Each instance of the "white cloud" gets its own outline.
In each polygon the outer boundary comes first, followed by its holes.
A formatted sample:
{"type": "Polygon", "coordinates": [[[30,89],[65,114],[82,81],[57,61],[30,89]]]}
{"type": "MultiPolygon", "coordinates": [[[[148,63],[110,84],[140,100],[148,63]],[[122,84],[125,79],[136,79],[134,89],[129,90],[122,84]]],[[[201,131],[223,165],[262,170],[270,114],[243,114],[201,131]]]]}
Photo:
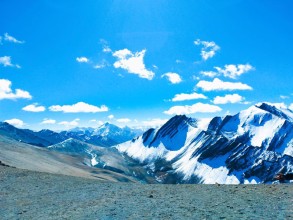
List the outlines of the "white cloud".
{"type": "Polygon", "coordinates": [[[283,99],[289,99],[291,97],[288,96],[280,95],[280,98],[283,99]]]}
{"type": "Polygon", "coordinates": [[[25,124],[22,120],[14,118],[13,119],[5,120],[5,122],[9,123],[9,124],[14,126],[17,127],[23,127],[25,124]]]}
{"type": "Polygon", "coordinates": [[[198,82],[196,86],[203,89],[205,91],[226,90],[252,90],[252,86],[251,88],[249,85],[238,82],[224,82],[217,78],[216,78],[212,81],[206,81],[202,80],[198,82]]]}
{"type": "Polygon", "coordinates": [[[95,124],[96,126],[100,126],[104,124],[104,122],[99,120],[93,119],[88,122],[95,124]]]}
{"type": "Polygon", "coordinates": [[[124,50],[119,50],[114,52],[113,55],[115,57],[119,60],[114,63],[114,68],[120,68],[125,69],[129,73],[138,75],[141,78],[145,78],[149,80],[152,80],[155,74],[155,73],[151,71],[146,69],[144,62],[144,57],[146,50],[143,50],[139,52],[133,53],[127,49],[122,49],[124,50]]]}
{"type": "Polygon", "coordinates": [[[80,120],[81,119],[77,118],[72,121],[63,121],[58,123],[58,124],[63,125],[67,127],[74,127],[78,126],[80,120]]]}
{"type": "Polygon", "coordinates": [[[11,81],[4,79],[0,79],[0,100],[5,99],[9,99],[13,100],[20,99],[31,99],[32,97],[29,92],[20,89],[16,89],[15,92],[12,91],[11,86],[12,85],[11,81]]]}
{"type": "Polygon", "coordinates": [[[105,67],[105,64],[97,64],[93,67],[96,69],[101,69],[105,67]]]}
{"type": "Polygon", "coordinates": [[[200,80],[200,77],[193,75],[192,78],[192,80],[198,80],[196,81],[200,80]]]}
{"type": "Polygon", "coordinates": [[[165,119],[164,119],[157,118],[153,119],[142,121],[142,125],[145,127],[151,127],[156,128],[154,127],[159,127],[166,123],[169,120],[165,119]]]}
{"type": "Polygon", "coordinates": [[[225,76],[230,78],[235,79],[239,76],[240,76],[245,73],[249,71],[255,69],[249,64],[239,64],[237,65],[231,64],[229,65],[225,65],[223,69],[219,67],[214,67],[217,71],[225,76]]]}
{"type": "Polygon", "coordinates": [[[88,63],[89,61],[90,60],[86,57],[77,57],[76,60],[77,62],[82,63],[88,63]]]}
{"type": "Polygon", "coordinates": [[[103,50],[101,50],[105,53],[111,53],[112,51],[110,47],[109,46],[107,41],[103,39],[100,39],[100,43],[102,44],[103,50]]]}
{"type": "Polygon", "coordinates": [[[62,105],[64,106],[56,105],[50,106],[49,109],[51,111],[57,112],[72,113],[90,113],[105,112],[109,110],[107,106],[103,105],[100,107],[99,107],[82,102],[78,102],[78,103],[71,105],[62,105]]]}
{"type": "Polygon", "coordinates": [[[103,59],[102,61],[94,66],[95,69],[101,69],[107,66],[108,66],[108,65],[107,61],[103,59]]]}
{"type": "Polygon", "coordinates": [[[201,41],[200,39],[196,39],[198,40],[194,41],[194,44],[200,46],[200,45],[202,46],[201,51],[201,55],[202,59],[206,60],[213,57],[220,48],[216,43],[212,41],[211,42],[205,41],[201,41]]]}
{"type": "Polygon", "coordinates": [[[109,115],[108,117],[109,119],[113,119],[114,117],[114,115],[109,115]]]}
{"type": "Polygon", "coordinates": [[[104,45],[103,48],[103,52],[108,53],[112,52],[112,51],[108,45],[104,45]]]}
{"type": "Polygon", "coordinates": [[[4,36],[4,40],[7,41],[14,43],[22,44],[25,42],[23,41],[17,40],[15,37],[11,36],[7,33],[5,33],[4,36]]]}
{"type": "Polygon", "coordinates": [[[12,66],[10,67],[14,66],[11,62],[11,57],[9,56],[2,56],[4,57],[0,57],[0,65],[1,63],[4,67],[8,66],[12,66]]]}
{"type": "Polygon", "coordinates": [[[218,112],[222,110],[220,107],[214,105],[199,103],[197,103],[190,106],[189,105],[181,106],[175,106],[171,107],[168,111],[164,111],[165,114],[172,115],[188,114],[199,113],[211,113],[218,112]]]}
{"type": "Polygon", "coordinates": [[[44,120],[40,123],[43,124],[56,124],[56,120],[52,119],[44,118],[46,119],[42,119],[44,120]]]}
{"type": "Polygon", "coordinates": [[[122,118],[115,120],[120,123],[127,123],[131,121],[131,119],[127,118],[122,118]]]}
{"type": "Polygon", "coordinates": [[[173,102],[178,101],[192,100],[197,99],[207,99],[207,97],[205,95],[196,93],[194,92],[195,93],[187,94],[183,93],[179,94],[176,94],[174,98],[172,100],[173,102]]]}
{"type": "Polygon", "coordinates": [[[162,77],[167,77],[168,80],[173,84],[177,84],[183,81],[182,80],[182,79],[179,74],[170,72],[163,74],[162,77]]]}
{"type": "Polygon", "coordinates": [[[21,66],[17,64],[12,64],[11,59],[11,57],[9,56],[2,56],[4,57],[0,57],[0,64],[1,64],[5,67],[9,66],[10,67],[15,67],[19,69],[21,68],[21,66]]]}
{"type": "Polygon", "coordinates": [[[218,75],[218,73],[213,71],[201,71],[200,73],[201,75],[213,78],[218,75]]]}
{"type": "Polygon", "coordinates": [[[32,112],[42,112],[46,110],[47,109],[43,106],[38,106],[38,105],[37,103],[33,103],[35,104],[28,105],[22,108],[22,110],[32,112]]]}
{"type": "Polygon", "coordinates": [[[234,103],[232,104],[236,103],[239,103],[243,101],[244,99],[243,97],[237,94],[228,94],[223,97],[217,96],[216,96],[213,101],[214,104],[221,104],[234,103]]]}

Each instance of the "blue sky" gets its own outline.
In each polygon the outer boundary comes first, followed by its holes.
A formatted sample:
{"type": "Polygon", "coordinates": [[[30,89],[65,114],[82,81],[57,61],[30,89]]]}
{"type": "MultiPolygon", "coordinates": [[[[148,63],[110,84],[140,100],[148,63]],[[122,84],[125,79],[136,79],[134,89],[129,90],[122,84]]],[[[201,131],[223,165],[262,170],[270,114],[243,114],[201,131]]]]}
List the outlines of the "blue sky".
{"type": "Polygon", "coordinates": [[[141,0],[85,1],[29,0],[25,1],[1,0],[0,7],[0,121],[6,121],[23,128],[37,129],[45,128],[62,130],[78,126],[88,126],[95,127],[106,121],[123,126],[154,126],[163,122],[176,114],[184,114],[197,118],[208,118],[218,115],[233,114],[255,103],[264,101],[283,103],[293,109],[292,65],[293,37],[293,1],[230,0],[220,1],[205,0],[191,1],[168,0],[147,1],[141,0]]]}

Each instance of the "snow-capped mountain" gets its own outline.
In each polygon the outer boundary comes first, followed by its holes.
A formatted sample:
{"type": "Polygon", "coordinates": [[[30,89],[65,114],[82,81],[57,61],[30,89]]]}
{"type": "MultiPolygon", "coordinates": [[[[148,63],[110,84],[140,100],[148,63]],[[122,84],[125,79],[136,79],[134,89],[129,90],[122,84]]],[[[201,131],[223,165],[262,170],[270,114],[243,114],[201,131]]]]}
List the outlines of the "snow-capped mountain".
{"type": "Polygon", "coordinates": [[[108,147],[122,143],[132,139],[143,132],[136,129],[132,129],[128,127],[121,128],[117,126],[112,124],[106,123],[98,128],[76,128],[66,131],[57,132],[46,129],[37,132],[27,129],[20,129],[13,126],[5,122],[0,122],[0,134],[7,136],[16,140],[33,145],[44,147],[47,147],[64,141],[70,138],[72,138],[88,143],[104,147],[108,147]]]}
{"type": "Polygon", "coordinates": [[[59,134],[68,138],[73,138],[88,143],[93,144],[98,146],[107,147],[113,146],[127,141],[130,140],[138,135],[139,135],[143,132],[138,133],[137,130],[132,130],[131,128],[127,127],[121,128],[115,125],[108,123],[106,123],[95,129],[91,128],[78,128],[72,129],[68,131],[63,131],[59,134]]]}
{"type": "Polygon", "coordinates": [[[128,127],[123,128],[107,123],[95,129],[91,128],[75,128],[68,131],[58,132],[47,130],[36,132],[26,129],[18,129],[6,123],[0,123],[0,135],[9,137],[17,141],[45,147],[52,151],[57,151],[77,158],[89,167],[97,167],[134,177],[141,181],[151,183],[155,182],[168,183],[214,183],[227,184],[250,183],[268,183],[272,181],[274,175],[280,172],[284,173],[293,172],[293,112],[283,106],[269,103],[259,103],[232,116],[216,117],[210,120],[200,120],[187,117],[183,115],[174,116],[160,128],[150,129],[140,135],[128,127]]]}
{"type": "Polygon", "coordinates": [[[206,130],[201,128],[199,121],[184,116],[175,116],[159,129],[150,129],[142,135],[131,141],[115,146],[119,151],[133,158],[146,167],[160,182],[167,183],[251,183],[269,182],[272,181],[274,175],[279,172],[293,172],[293,122],[292,111],[267,103],[260,103],[249,108],[233,116],[227,116],[223,118],[217,117],[211,120],[206,130]]]}

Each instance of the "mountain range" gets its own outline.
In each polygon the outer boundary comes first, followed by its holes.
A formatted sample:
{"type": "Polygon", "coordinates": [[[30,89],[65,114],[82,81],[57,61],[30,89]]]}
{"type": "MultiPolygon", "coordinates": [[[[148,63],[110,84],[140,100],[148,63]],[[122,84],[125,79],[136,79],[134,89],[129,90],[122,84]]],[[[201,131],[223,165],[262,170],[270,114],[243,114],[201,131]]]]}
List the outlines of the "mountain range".
{"type": "Polygon", "coordinates": [[[259,103],[232,116],[228,115],[224,117],[215,117],[205,124],[200,120],[181,115],[174,116],[160,128],[152,128],[142,133],[126,128],[122,129],[116,126],[107,123],[97,129],[86,128],[78,128],[57,133],[52,131],[46,130],[35,132],[25,129],[18,129],[6,123],[0,123],[0,136],[4,136],[14,140],[44,147],[50,152],[83,158],[82,163],[89,167],[98,169],[107,170],[147,183],[197,183],[214,184],[269,183],[273,181],[273,176],[279,172],[286,173],[293,171],[293,112],[279,105],[268,103],[259,103]]]}
{"type": "Polygon", "coordinates": [[[46,129],[39,131],[34,131],[27,129],[20,129],[13,126],[5,122],[0,122],[0,134],[10,137],[18,141],[37,146],[42,147],[47,147],[64,141],[71,138],[85,142],[91,144],[104,147],[108,147],[116,145],[124,142],[130,140],[143,132],[143,130],[137,129],[132,129],[128,127],[121,128],[115,125],[108,123],[106,123],[97,128],[79,128],[79,127],[66,131],[57,132],[46,129]]]}

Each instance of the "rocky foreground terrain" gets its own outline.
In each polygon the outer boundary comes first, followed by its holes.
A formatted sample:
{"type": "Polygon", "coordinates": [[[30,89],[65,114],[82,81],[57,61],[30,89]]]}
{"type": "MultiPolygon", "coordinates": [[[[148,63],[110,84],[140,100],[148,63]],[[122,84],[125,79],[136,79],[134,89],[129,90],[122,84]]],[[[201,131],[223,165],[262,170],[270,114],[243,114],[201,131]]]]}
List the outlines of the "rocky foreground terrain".
{"type": "Polygon", "coordinates": [[[0,167],[0,213],[1,219],[293,219],[293,184],[253,185],[204,185],[198,184],[190,185],[186,184],[176,185],[102,182],[99,180],[31,171],[7,167],[3,163],[0,167]]]}

